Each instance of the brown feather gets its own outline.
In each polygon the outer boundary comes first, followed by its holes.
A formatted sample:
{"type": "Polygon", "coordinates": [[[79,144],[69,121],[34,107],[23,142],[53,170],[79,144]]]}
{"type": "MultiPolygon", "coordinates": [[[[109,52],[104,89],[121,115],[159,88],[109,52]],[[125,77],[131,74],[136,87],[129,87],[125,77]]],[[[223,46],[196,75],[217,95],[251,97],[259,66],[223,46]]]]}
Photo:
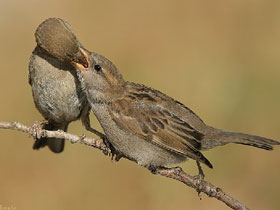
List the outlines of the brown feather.
{"type": "Polygon", "coordinates": [[[212,167],[211,163],[198,151],[201,149],[201,142],[204,137],[204,134],[196,130],[187,122],[175,114],[170,112],[167,107],[163,105],[160,101],[164,100],[164,95],[144,86],[138,87],[134,85],[134,89],[131,87],[127,94],[120,99],[111,102],[109,106],[109,110],[112,117],[115,122],[119,127],[121,129],[129,133],[134,134],[160,147],[172,152],[197,160],[204,163],[210,167],[212,167]]]}

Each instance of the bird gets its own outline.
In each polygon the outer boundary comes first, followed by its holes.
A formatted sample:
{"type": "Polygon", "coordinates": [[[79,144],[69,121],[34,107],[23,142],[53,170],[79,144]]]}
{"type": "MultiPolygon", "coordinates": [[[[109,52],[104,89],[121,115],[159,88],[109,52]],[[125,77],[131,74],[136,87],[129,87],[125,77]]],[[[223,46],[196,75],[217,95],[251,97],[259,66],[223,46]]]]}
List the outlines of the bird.
{"type": "Polygon", "coordinates": [[[200,163],[206,164],[209,168],[213,168],[211,162],[203,155],[201,151],[211,149],[217,146],[221,146],[229,143],[233,143],[252,146],[267,150],[272,150],[274,146],[280,144],[278,141],[254,135],[223,130],[209,126],[196,114],[190,109],[180,102],[153,88],[124,80],[122,75],[113,63],[105,57],[96,53],[88,51],[84,48],[79,48],[87,61],[87,65],[74,61],[70,62],[77,69],[79,81],[94,114],[97,118],[103,129],[107,139],[120,154],[125,157],[136,162],[142,166],[152,170],[158,167],[162,167],[183,162],[190,158],[197,162],[199,170],[199,174],[204,176],[200,163]]]}
{"type": "MultiPolygon", "coordinates": [[[[89,113],[91,109],[88,103],[86,96],[81,89],[80,83],[78,80],[76,71],[73,66],[69,63],[70,59],[85,65],[84,57],[80,55],[80,50],[78,49],[82,46],[78,41],[73,31],[67,21],[59,18],[49,18],[41,23],[36,30],[35,35],[37,45],[33,51],[29,61],[29,84],[31,85],[33,98],[36,107],[45,119],[46,121],[41,128],[53,131],[58,130],[68,131],[67,130],[69,123],[80,118],[86,129],[102,136],[102,134],[90,127],[89,113]]],[[[33,149],[37,150],[47,145],[51,151],[55,153],[59,153],[63,151],[65,142],[64,139],[43,137],[36,140],[33,146],[33,149]]]]}
{"type": "MultiPolygon", "coordinates": [[[[73,39],[64,39],[63,33],[70,35],[71,31],[67,30],[66,31],[60,30],[62,38],[58,41],[56,36],[52,37],[57,45],[66,45],[68,52],[64,53],[52,54],[59,59],[69,63],[75,68],[82,92],[86,95],[87,100],[93,112],[100,124],[106,136],[105,140],[108,144],[113,147],[117,159],[123,157],[127,158],[152,171],[157,168],[179,163],[183,162],[190,158],[196,160],[199,171],[199,175],[204,176],[200,163],[206,164],[209,168],[213,168],[212,164],[201,152],[215,147],[233,143],[247,145],[267,150],[272,150],[274,145],[279,145],[280,142],[263,137],[220,129],[209,126],[196,114],[190,109],[180,102],[155,89],[144,85],[131,82],[125,80],[115,65],[105,57],[94,52],[89,51],[80,45],[74,46],[78,41],[73,42],[73,39]]],[[[50,42],[45,42],[45,49],[52,48],[50,42]]]]}

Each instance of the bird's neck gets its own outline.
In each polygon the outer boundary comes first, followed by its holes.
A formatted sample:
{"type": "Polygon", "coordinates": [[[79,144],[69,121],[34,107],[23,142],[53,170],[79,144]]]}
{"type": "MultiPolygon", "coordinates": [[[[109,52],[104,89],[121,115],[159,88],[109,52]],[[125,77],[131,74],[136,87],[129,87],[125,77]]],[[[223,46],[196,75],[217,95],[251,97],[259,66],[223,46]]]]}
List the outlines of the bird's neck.
{"type": "Polygon", "coordinates": [[[82,90],[86,93],[86,95],[88,100],[92,105],[94,104],[101,105],[99,104],[106,105],[107,105],[116,100],[122,97],[124,93],[124,90],[122,89],[115,89],[107,90],[107,91],[103,89],[104,90],[92,89],[86,89],[86,88],[82,90]]]}

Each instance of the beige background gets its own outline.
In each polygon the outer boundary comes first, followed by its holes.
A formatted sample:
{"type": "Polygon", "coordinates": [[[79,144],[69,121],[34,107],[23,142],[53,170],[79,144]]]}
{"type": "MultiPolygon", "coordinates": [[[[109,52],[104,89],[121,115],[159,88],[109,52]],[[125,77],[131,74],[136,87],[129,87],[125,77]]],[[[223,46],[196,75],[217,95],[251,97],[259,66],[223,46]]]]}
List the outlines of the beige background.
{"type": "MultiPolygon", "coordinates": [[[[54,16],[64,18],[70,22],[81,42],[89,49],[104,55],[114,62],[127,80],[146,84],[162,91],[182,102],[191,108],[209,124],[221,128],[260,135],[280,140],[279,124],[280,120],[280,82],[280,3],[272,0],[200,1],[166,1],[162,0],[150,1],[116,1],[112,0],[100,1],[72,1],[0,0],[0,36],[1,40],[0,55],[1,66],[0,89],[1,98],[0,121],[19,121],[28,125],[42,118],[34,106],[30,88],[27,81],[28,73],[28,60],[35,43],[33,34],[36,28],[44,19],[54,16]]],[[[33,139],[19,132],[0,130],[1,145],[0,154],[0,204],[4,207],[13,205],[17,210],[105,209],[133,209],[137,210],[176,209],[226,209],[225,205],[204,195],[199,199],[195,191],[178,182],[151,174],[146,170],[129,161],[123,160],[115,164],[101,152],[82,145],[67,143],[64,154],[56,155],[46,149],[35,151],[31,150],[33,139]]],[[[206,178],[243,202],[253,209],[279,209],[280,178],[280,148],[270,152],[239,145],[227,145],[204,153],[214,166],[213,170],[204,167],[206,178]]],[[[80,122],[75,122],[70,127],[69,132],[77,134],[86,133],[80,122]]],[[[179,165],[192,174],[198,173],[193,160],[179,165]]],[[[95,127],[99,127],[92,115],[95,127]]]]}

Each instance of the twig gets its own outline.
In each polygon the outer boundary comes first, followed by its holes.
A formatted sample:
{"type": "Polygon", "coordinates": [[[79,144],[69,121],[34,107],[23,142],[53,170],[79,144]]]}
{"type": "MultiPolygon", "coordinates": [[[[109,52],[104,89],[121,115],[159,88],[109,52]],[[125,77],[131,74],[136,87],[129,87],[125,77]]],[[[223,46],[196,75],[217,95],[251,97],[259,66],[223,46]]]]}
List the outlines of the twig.
{"type": "Polygon", "coordinates": [[[106,153],[110,153],[110,152],[106,145],[104,144],[102,139],[98,139],[88,138],[83,135],[79,136],[68,133],[61,130],[55,131],[50,131],[42,129],[40,125],[40,122],[36,122],[33,126],[29,127],[22,124],[18,122],[6,122],[0,121],[0,128],[4,129],[8,129],[15,130],[27,133],[33,137],[34,138],[47,137],[51,138],[53,137],[68,140],[72,143],[80,143],[85,145],[94,147],[101,150],[106,153]]]}
{"type": "Polygon", "coordinates": [[[202,180],[201,180],[196,176],[191,176],[186,173],[180,167],[176,167],[174,168],[160,168],[153,171],[156,174],[170,178],[177,180],[183,183],[192,188],[196,189],[198,193],[202,192],[209,196],[209,197],[213,197],[223,202],[228,206],[233,209],[244,210],[248,210],[250,209],[234,198],[227,194],[220,188],[215,186],[209,182],[202,180]]]}
{"type": "MultiPolygon", "coordinates": [[[[196,190],[200,193],[201,191],[210,197],[213,197],[223,202],[228,206],[233,209],[244,210],[250,209],[234,198],[224,192],[223,192],[221,188],[215,186],[209,182],[200,179],[196,176],[191,176],[186,173],[179,167],[173,168],[155,168],[153,173],[173,179],[177,180],[196,190]]],[[[94,147],[101,150],[105,153],[110,153],[110,151],[104,143],[102,139],[98,139],[88,138],[84,136],[79,136],[71,134],[66,132],[60,131],[53,131],[43,130],[40,125],[40,123],[35,123],[33,126],[29,127],[17,122],[4,122],[0,121],[0,129],[6,129],[15,130],[27,133],[34,138],[47,137],[53,137],[60,138],[68,140],[72,143],[79,143],[94,147]]]]}

